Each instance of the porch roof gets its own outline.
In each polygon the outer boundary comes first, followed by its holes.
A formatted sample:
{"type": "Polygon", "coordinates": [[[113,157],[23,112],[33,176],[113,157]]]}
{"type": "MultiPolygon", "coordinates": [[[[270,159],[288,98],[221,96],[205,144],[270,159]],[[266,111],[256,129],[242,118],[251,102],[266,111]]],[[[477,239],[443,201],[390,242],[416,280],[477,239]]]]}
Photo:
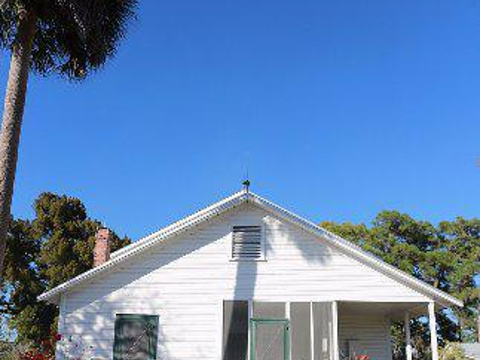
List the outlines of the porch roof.
{"type": "Polygon", "coordinates": [[[338,308],[339,314],[359,315],[370,316],[381,316],[397,321],[403,321],[406,312],[413,318],[424,315],[428,315],[428,304],[423,302],[371,302],[349,301],[338,301],[338,308]]]}

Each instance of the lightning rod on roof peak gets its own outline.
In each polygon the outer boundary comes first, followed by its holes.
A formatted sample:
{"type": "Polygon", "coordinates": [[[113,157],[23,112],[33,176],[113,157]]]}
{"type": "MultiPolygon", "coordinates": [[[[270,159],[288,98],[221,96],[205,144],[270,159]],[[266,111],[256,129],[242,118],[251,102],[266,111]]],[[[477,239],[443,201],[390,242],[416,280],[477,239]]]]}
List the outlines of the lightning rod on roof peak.
{"type": "Polygon", "coordinates": [[[248,193],[249,191],[250,186],[251,182],[247,179],[243,181],[242,184],[245,191],[246,192],[248,193]]]}

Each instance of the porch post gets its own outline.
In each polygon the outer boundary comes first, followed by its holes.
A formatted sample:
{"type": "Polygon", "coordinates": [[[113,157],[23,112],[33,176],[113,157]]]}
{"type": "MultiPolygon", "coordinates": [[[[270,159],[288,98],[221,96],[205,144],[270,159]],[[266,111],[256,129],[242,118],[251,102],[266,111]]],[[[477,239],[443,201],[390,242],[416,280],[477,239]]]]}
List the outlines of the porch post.
{"type": "MultiPolygon", "coordinates": [[[[333,356],[333,360],[339,360],[340,358],[339,353],[339,349],[338,328],[338,305],[337,301],[333,301],[332,304],[332,329],[333,333],[332,340],[333,356]]],[[[434,359],[437,360],[439,359],[434,359]]]]}
{"type": "Polygon", "coordinates": [[[310,345],[311,359],[314,360],[315,358],[314,338],[314,311],[313,302],[310,302],[310,345]]]}
{"type": "Polygon", "coordinates": [[[429,323],[431,341],[431,344],[432,360],[438,360],[438,350],[437,331],[436,327],[435,308],[435,304],[433,301],[428,303],[429,323]]]}
{"type": "Polygon", "coordinates": [[[405,314],[404,323],[405,338],[406,348],[406,360],[412,360],[412,348],[411,341],[410,322],[410,318],[408,310],[405,314]]]}

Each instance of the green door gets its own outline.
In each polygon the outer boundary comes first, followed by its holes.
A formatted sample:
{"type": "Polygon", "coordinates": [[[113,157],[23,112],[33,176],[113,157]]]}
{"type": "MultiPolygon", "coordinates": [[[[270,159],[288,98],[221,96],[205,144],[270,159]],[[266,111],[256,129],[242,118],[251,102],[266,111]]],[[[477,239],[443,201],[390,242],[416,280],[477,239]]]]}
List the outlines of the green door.
{"type": "Polygon", "coordinates": [[[251,332],[251,337],[250,348],[251,356],[250,360],[289,360],[290,348],[289,320],[285,319],[258,319],[254,318],[250,320],[251,332]]]}

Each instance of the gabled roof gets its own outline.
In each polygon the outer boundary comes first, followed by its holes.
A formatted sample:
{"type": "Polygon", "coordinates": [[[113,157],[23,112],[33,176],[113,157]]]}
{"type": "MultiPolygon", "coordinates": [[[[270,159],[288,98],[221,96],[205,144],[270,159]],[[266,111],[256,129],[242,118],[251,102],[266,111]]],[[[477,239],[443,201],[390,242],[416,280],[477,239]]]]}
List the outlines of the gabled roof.
{"type": "Polygon", "coordinates": [[[111,259],[107,262],[84,273],[40,295],[38,299],[42,301],[57,302],[60,294],[114,267],[125,260],[150,248],[159,242],[166,240],[244,203],[249,202],[289,222],[294,224],[354,257],[388,276],[420,293],[442,305],[448,307],[453,305],[463,306],[462,301],[421,281],[406,273],[388,264],[354,244],[275,204],[248,190],[242,190],[210,206],[164,228],[142,239],[111,254],[111,259]]]}

